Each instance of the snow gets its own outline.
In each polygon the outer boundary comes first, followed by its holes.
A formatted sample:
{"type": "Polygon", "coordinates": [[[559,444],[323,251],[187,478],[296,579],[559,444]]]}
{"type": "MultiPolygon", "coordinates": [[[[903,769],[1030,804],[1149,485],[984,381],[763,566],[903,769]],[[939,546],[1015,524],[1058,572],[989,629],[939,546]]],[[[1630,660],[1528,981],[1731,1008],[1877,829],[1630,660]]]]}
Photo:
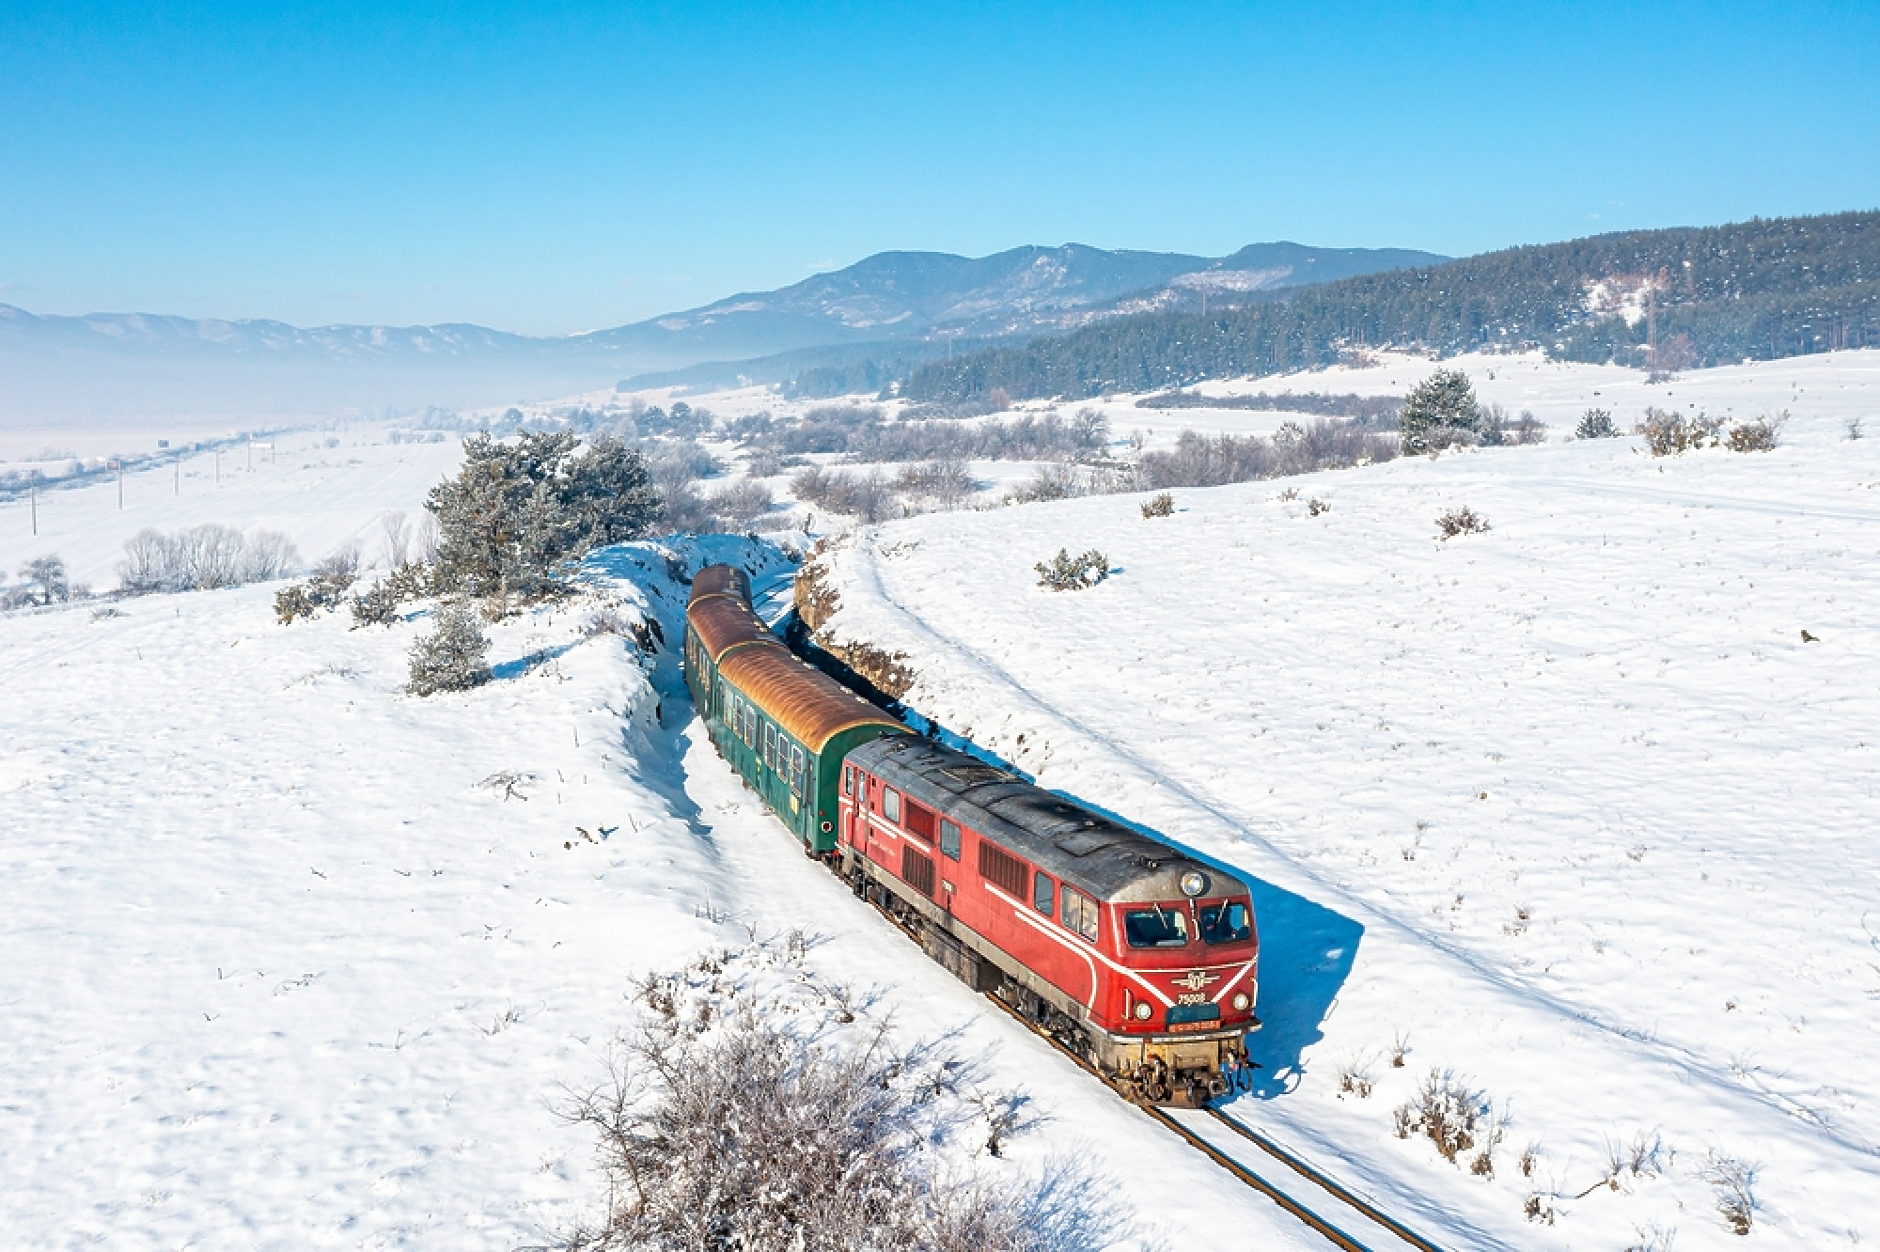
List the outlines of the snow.
{"type": "MultiPolygon", "coordinates": [[[[1616,1246],[1657,1228],[1688,1248],[1729,1241],[1703,1174],[1712,1154],[1756,1165],[1756,1240],[1807,1248],[1851,1244],[1880,1227],[1880,1070],[1880,856],[1876,783],[1880,694],[1863,678],[1880,659],[1870,608],[1880,519],[1880,443],[1847,440],[1844,422],[1876,401],[1874,353],[1785,376],[1770,366],[1680,380],[1673,389],[1739,414],[1794,395],[1786,446],[1765,455],[1712,450],[1655,461],[1628,439],[1490,450],[1177,495],[1177,516],[1145,522],[1131,496],[905,520],[865,532],[835,547],[836,636],[904,653],[921,678],[906,700],[925,715],[1058,788],[1144,823],[1260,881],[1264,952],[1259,1048],[1273,1081],[1236,1110],[1309,1146],[1405,1214],[1471,1223],[1481,1236],[1520,1246],[1616,1246]],[[1458,1072],[1507,1118],[1492,1180],[1471,1176],[1391,1132],[1390,1111],[1432,1067],[1458,1072]],[[1060,548],[1103,550],[1118,573],[1092,591],[1058,595],[1036,588],[1032,566],[1060,548]],[[1611,1150],[1660,1136],[1662,1173],[1598,1187],[1611,1150]],[[1435,515],[1466,503],[1493,529],[1439,543],[1435,515]],[[1526,1224],[1522,1208],[1532,1192],[1556,1194],[1553,1226],[1526,1224]],[[1340,1096],[1339,1069],[1367,1066],[1376,1094],[1340,1096]],[[1528,1143],[1540,1153],[1531,1179],[1514,1166],[1528,1143]],[[1384,1060],[1398,1038],[1409,1042],[1403,1069],[1384,1060]]],[[[1556,410],[1626,382],[1563,369],[1556,410]]],[[[1544,391],[1548,373],[1501,360],[1496,384],[1544,391]]]]}
{"type": "MultiPolygon", "coordinates": [[[[1712,1153],[1756,1165],[1754,1246],[1849,1247],[1880,1230],[1880,939],[1872,589],[1880,550],[1880,442],[1846,439],[1847,419],[1880,414],[1880,352],[1700,371],[1654,388],[1635,372],[1505,356],[1461,358],[1483,399],[1543,417],[1553,441],[1177,495],[1177,515],[1145,522],[1131,496],[915,517],[838,540],[839,632],[906,651],[922,675],[911,704],[1021,768],[1260,880],[1264,1087],[1231,1109],[1446,1246],[1734,1248],[1704,1177],[1712,1153]],[[1629,424],[1646,403],[1746,416],[1787,407],[1794,417],[1777,452],[1649,459],[1629,439],[1571,444],[1560,437],[1590,404],[1629,424]],[[1391,1112],[1433,1066],[1467,1078],[1507,1121],[1489,1179],[1391,1132],[1391,1112]],[[1093,591],[1049,596],[1030,569],[1061,547],[1103,549],[1118,572],[1093,591]],[[1466,503],[1493,529],[1437,543],[1434,515],[1466,503]],[[1606,1187],[1610,1153],[1661,1144],[1606,1187]],[[1552,1226],[1523,1218],[1532,1193],[1554,1197],[1552,1226]],[[1376,1083],[1368,1100],[1337,1089],[1353,1066],[1376,1083]]],[[[422,616],[388,630],[349,631],[343,615],[279,627],[267,586],[0,615],[0,1228],[21,1245],[513,1248],[591,1215],[601,1195],[588,1139],[553,1114],[566,1089],[598,1081],[634,976],[801,927],[814,976],[850,983],[907,1038],[945,1039],[996,1089],[1022,1091],[1037,1121],[990,1170],[1019,1181],[1074,1160],[1139,1217],[1117,1246],[1314,1246],[1302,1230],[988,1008],[800,853],[702,740],[672,664],[582,625],[610,602],[659,615],[675,643],[679,597],[658,544],[602,553],[582,601],[493,627],[495,683],[423,701],[398,693],[422,616]],[[490,778],[525,774],[512,799],[490,778]]],[[[383,422],[283,437],[277,461],[169,468],[110,482],[42,494],[40,543],[26,535],[26,501],[0,501],[0,566],[52,551],[100,587],[135,529],[213,522],[285,531],[311,559],[352,539],[374,557],[383,512],[416,514],[458,445],[391,443],[383,422]]],[[[1204,390],[1404,393],[1432,363],[1388,356],[1379,367],[1207,385],[1204,390]]],[[[1118,434],[1159,421],[1157,439],[1286,414],[1137,410],[1129,397],[1102,402],[1118,434]]],[[[689,565],[728,555],[787,579],[773,548],[721,538],[672,548],[689,565]]],[[[723,414],[782,405],[748,389],[687,399],[723,414]]],[[[18,461],[51,438],[34,431],[4,451],[18,461]]]]}

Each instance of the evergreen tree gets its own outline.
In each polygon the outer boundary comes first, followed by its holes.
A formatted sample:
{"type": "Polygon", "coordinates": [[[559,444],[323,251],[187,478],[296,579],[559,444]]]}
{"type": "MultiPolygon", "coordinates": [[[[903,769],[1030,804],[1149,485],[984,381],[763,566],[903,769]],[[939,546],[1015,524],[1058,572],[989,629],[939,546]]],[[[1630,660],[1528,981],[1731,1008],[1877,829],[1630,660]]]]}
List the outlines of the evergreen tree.
{"type": "Polygon", "coordinates": [[[439,606],[434,631],[416,640],[410,652],[410,678],[407,690],[413,695],[426,696],[442,691],[466,690],[487,682],[492,674],[486,662],[489,644],[472,609],[460,602],[447,602],[439,606]]]}
{"type": "Polygon", "coordinates": [[[1444,428],[1476,434],[1480,426],[1480,412],[1467,375],[1459,370],[1439,369],[1409,392],[1400,414],[1400,432],[1403,451],[1408,455],[1428,450],[1432,442],[1432,433],[1444,428]]]}
{"type": "Polygon", "coordinates": [[[425,505],[438,519],[439,535],[435,577],[438,588],[496,602],[504,611],[512,597],[532,598],[561,588],[557,575],[564,564],[578,559],[593,547],[645,535],[660,504],[642,455],[611,438],[595,439],[583,454],[575,455],[576,435],[566,432],[523,432],[511,443],[480,433],[464,441],[465,461],[457,476],[434,487],[425,505]]]}

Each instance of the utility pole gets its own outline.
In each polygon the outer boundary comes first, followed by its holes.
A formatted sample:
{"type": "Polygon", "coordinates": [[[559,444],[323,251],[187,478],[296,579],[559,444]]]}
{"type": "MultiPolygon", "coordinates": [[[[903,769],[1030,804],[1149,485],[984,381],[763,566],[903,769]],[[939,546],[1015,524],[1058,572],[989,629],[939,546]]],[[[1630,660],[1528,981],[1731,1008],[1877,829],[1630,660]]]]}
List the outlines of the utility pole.
{"type": "Polygon", "coordinates": [[[28,479],[29,487],[29,506],[31,513],[31,520],[32,534],[35,538],[37,534],[36,515],[36,485],[39,471],[34,470],[29,473],[28,479]]]}

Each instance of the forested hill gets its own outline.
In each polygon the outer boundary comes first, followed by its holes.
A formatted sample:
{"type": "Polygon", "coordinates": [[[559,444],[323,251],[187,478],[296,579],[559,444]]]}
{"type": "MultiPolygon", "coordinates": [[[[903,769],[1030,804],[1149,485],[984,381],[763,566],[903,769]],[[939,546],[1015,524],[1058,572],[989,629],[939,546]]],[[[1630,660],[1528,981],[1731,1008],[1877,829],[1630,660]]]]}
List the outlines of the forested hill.
{"type": "Polygon", "coordinates": [[[1449,354],[1488,346],[1543,349],[1557,358],[1678,369],[1744,359],[1789,356],[1847,347],[1880,346],[1880,211],[1764,220],[1713,227],[1627,232],[1485,254],[1436,266],[1374,274],[1297,289],[1267,303],[1210,314],[1162,313],[1102,322],[1063,336],[931,362],[912,372],[903,393],[916,400],[960,400],[1001,390],[1013,398],[1150,390],[1204,380],[1331,364],[1356,347],[1402,346],[1449,354]],[[1647,361],[1648,334],[1655,321],[1658,358],[1647,361]]]}

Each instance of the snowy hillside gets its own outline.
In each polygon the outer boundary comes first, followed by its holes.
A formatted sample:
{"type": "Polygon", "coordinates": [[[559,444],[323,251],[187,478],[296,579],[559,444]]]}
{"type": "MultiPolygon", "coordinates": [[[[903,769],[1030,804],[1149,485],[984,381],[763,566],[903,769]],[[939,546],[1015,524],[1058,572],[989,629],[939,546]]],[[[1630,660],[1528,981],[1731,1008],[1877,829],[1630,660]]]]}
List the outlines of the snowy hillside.
{"type": "MultiPolygon", "coordinates": [[[[1046,1176],[1089,1178],[1088,1200],[1129,1209],[1115,1246],[1193,1240],[1220,1222],[1277,1246],[1304,1246],[1292,1224],[1258,1196],[1223,1189],[1213,1167],[1173,1141],[1139,1142],[1147,1124],[935,966],[798,849],[700,739],[668,647],[646,657],[626,635],[589,632],[596,612],[654,616],[675,642],[684,590],[667,566],[733,558],[769,577],[786,571],[774,550],[741,539],[608,550],[589,563],[590,590],[576,605],[493,628],[496,681],[473,692],[421,701],[401,694],[406,651],[424,620],[353,633],[342,615],[279,627],[268,587],[133,599],[98,617],[91,603],[0,616],[0,814],[0,1172],[0,1223],[9,1245],[41,1247],[409,1247],[500,1250],[538,1242],[594,1216],[604,1197],[588,1133],[562,1125],[554,1110],[603,1078],[610,1041],[631,1021],[631,979],[797,929],[807,938],[803,977],[849,985],[867,1021],[893,1021],[901,1038],[937,1041],[963,1060],[973,1089],[1017,1098],[1022,1126],[994,1162],[964,1128],[965,1159],[999,1186],[1030,1187],[1046,1176]]],[[[792,980],[746,959],[736,986],[792,980]]]]}
{"type": "MultiPolygon", "coordinates": [[[[1880,430],[1880,354],[1863,352],[1697,373],[1650,388],[1637,373],[1511,357],[1461,358],[1483,398],[1546,420],[1553,441],[1175,495],[1176,515],[1145,521],[1130,495],[920,516],[831,540],[837,635],[903,652],[921,676],[908,703],[1042,780],[1156,829],[1260,881],[1264,1085],[1233,1109],[1446,1247],[1851,1247],[1879,1232],[1880,882],[1871,601],[1880,548],[1880,442],[1847,439],[1851,418],[1880,430]],[[1648,458],[1633,439],[1566,443],[1563,430],[1595,403],[1629,423],[1646,403],[1796,414],[1776,452],[1648,458]],[[1481,1177],[1392,1132],[1392,1114],[1435,1067],[1491,1101],[1503,1132],[1481,1177]],[[1105,551],[1116,572],[1089,592],[1046,594],[1031,569],[1060,549],[1105,551]],[[1733,1167],[1756,1204],[1748,1241],[1729,1234],[1716,1201],[1733,1167]],[[1467,504],[1492,528],[1438,543],[1435,515],[1467,504]]],[[[800,978],[852,984],[869,1016],[958,1051],[985,1092],[1019,1092],[1033,1124],[986,1170],[1020,1188],[1071,1161],[1138,1219],[1115,1246],[1315,1246],[1298,1226],[1109,1095],[941,971],[794,847],[702,741],[667,649],[590,628],[599,610],[652,615],[675,642],[682,591],[666,561],[746,560],[780,612],[792,571],[769,546],[726,539],[601,553],[581,601],[493,628],[496,683],[422,702],[398,691],[423,619],[355,632],[342,615],[279,627],[269,586],[0,613],[0,1161],[0,1229],[27,1245],[516,1248],[591,1216],[602,1195],[588,1137],[553,1114],[568,1089],[599,1082],[635,976],[800,928],[809,936],[800,978]]],[[[53,550],[102,589],[130,531],[211,522],[286,532],[311,560],[351,540],[378,557],[386,510],[412,515],[460,451],[366,426],[288,434],[250,469],[242,452],[129,474],[123,511],[108,480],[41,496],[38,543],[22,498],[0,503],[5,571],[53,550]]],[[[1100,402],[1116,439],[1167,447],[1182,429],[1272,431],[1285,412],[1141,409],[1119,396],[1100,402]]],[[[1431,364],[1390,357],[1379,367],[1209,385],[1208,391],[1403,394],[1431,364]]],[[[694,399],[728,418],[787,403],[752,389],[694,399]]],[[[972,467],[995,484],[1033,469],[1004,460],[972,467]]],[[[798,976],[754,960],[749,977],[766,986],[798,976]]]]}
{"type": "MultiPolygon", "coordinates": [[[[1880,441],[1847,439],[1846,421],[1880,398],[1860,369],[1803,407],[1776,452],[1649,458],[1632,438],[1489,450],[1177,495],[1177,514],[1145,521],[1129,496],[896,521],[835,542],[824,562],[841,602],[828,637],[902,654],[919,675],[909,705],[1053,786],[1148,825],[1261,881],[1265,1088],[1250,1115],[1316,1146],[1385,1196],[1415,1194],[1514,1247],[1735,1246],[1716,1207],[1733,1169],[1750,1179],[1755,1245],[1849,1247],[1880,1232],[1880,844],[1880,696],[1871,680],[1880,648],[1871,610],[1880,561],[1880,441]],[[1505,1119],[1492,1177],[1473,1176],[1392,1130],[1392,1112],[1433,1068],[1454,1073],[1505,1119]],[[1116,572],[1093,590],[1059,595],[1037,588],[1033,566],[1060,550],[1105,552],[1116,572]],[[1435,517],[1466,505],[1493,528],[1439,542],[1435,517]],[[1339,1090],[1347,1073],[1376,1084],[1368,1100],[1339,1090]]],[[[1564,370],[1561,410],[1601,383],[1564,370]]],[[[1723,385],[1703,373],[1673,387],[1681,393],[1723,385]]],[[[1768,399],[1748,388],[1734,397],[1740,415],[1768,399]]]]}

